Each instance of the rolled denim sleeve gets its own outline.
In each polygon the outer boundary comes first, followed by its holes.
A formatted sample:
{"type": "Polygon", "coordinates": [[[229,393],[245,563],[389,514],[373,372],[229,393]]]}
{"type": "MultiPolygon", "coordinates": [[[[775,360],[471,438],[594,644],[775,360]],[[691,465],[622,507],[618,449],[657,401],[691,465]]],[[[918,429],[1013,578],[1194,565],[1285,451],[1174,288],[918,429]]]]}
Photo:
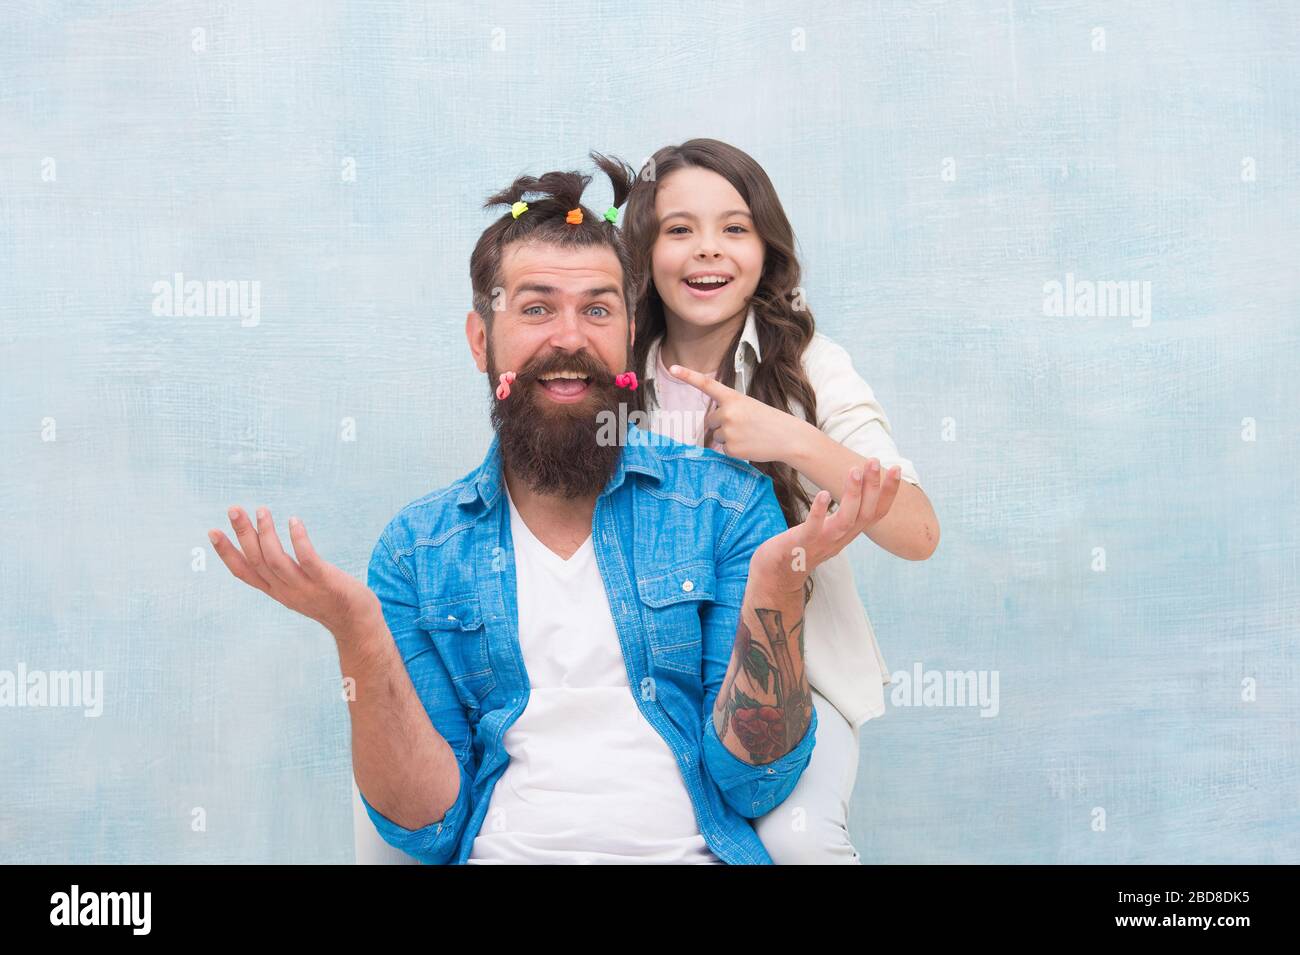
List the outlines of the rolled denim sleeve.
{"type": "Polygon", "coordinates": [[[440,821],[434,822],[416,830],[407,829],[390,820],[372,806],[362,793],[361,800],[374,826],[384,841],[424,864],[439,865],[449,863],[455,855],[471,806],[470,797],[472,782],[461,763],[460,768],[460,787],[456,801],[440,821]]]}
{"type": "Polygon", "coordinates": [[[472,808],[472,783],[475,767],[468,720],[448,672],[436,650],[429,632],[419,625],[420,611],[417,587],[409,569],[399,561],[391,544],[390,529],[385,530],[372,552],[366,582],[380,600],[382,612],[413,685],[432,724],[456,755],[459,768],[459,790],[455,801],[441,819],[416,830],[405,829],[383,815],[361,794],[365,808],[378,833],[386,842],[425,864],[446,864],[454,859],[472,808]]]}
{"type": "Polygon", "coordinates": [[[718,738],[711,713],[706,716],[703,741],[704,758],[710,774],[719,787],[727,803],[746,818],[756,818],[769,812],[788,798],[809,763],[815,742],[817,714],[814,708],[811,720],[803,738],[789,753],[770,763],[757,765],[750,764],[734,755],[718,738]]]}
{"type": "Polygon", "coordinates": [[[714,725],[713,708],[732,656],[753,552],[767,539],[785,531],[787,527],[769,477],[761,474],[755,476],[747,503],[723,535],[717,550],[715,600],[702,610],[704,693],[702,751],[706,770],[720,790],[725,802],[743,817],[756,818],[772,810],[790,795],[808,764],[815,744],[817,717],[815,709],[805,735],[788,753],[769,763],[754,765],[736,756],[721,742],[714,725]]]}

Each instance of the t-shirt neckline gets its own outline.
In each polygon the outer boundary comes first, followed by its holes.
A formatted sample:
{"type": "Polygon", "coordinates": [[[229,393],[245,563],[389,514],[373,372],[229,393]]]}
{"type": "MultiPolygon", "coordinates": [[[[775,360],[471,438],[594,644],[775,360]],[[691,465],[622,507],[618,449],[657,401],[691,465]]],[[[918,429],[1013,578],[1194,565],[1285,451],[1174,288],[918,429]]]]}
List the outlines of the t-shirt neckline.
{"type": "Polygon", "coordinates": [[[560,556],[537,537],[528,526],[509,495],[508,488],[505,488],[505,495],[513,522],[521,532],[527,536],[536,551],[541,553],[558,568],[570,570],[578,566],[582,557],[593,548],[594,534],[590,534],[567,559],[560,556]]]}

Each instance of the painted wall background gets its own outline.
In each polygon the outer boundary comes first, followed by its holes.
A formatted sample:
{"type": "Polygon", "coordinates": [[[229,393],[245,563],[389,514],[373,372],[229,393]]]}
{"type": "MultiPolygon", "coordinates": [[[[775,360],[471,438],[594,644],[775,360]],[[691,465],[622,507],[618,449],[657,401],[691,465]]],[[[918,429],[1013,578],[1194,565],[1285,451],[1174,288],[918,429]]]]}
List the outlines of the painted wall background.
{"type": "Polygon", "coordinates": [[[0,860],[20,862],[351,862],[349,727],[330,636],[232,579],[204,537],[233,503],[301,516],[324,556],[360,576],[379,530],[402,505],[476,466],[489,442],[486,391],[463,342],[470,247],[489,219],[480,202],[519,173],[582,165],[592,147],[639,162],[659,145],[708,134],[748,149],[771,173],[801,240],[808,298],[821,329],[846,346],[881,400],[943,523],[935,558],[910,565],[863,541],[853,546],[860,583],[890,669],[997,672],[998,708],[898,706],[866,726],[851,831],[866,862],[1300,862],[1297,483],[1300,16],[1294,3],[701,3],[87,2],[7,3],[0,15],[0,527],[0,669],[103,671],[102,715],[71,707],[0,707],[0,860]],[[258,317],[153,315],[154,285],[180,272],[187,279],[260,282],[258,317]],[[1045,316],[1044,286],[1078,280],[1150,283],[1150,318],[1045,316]]]}

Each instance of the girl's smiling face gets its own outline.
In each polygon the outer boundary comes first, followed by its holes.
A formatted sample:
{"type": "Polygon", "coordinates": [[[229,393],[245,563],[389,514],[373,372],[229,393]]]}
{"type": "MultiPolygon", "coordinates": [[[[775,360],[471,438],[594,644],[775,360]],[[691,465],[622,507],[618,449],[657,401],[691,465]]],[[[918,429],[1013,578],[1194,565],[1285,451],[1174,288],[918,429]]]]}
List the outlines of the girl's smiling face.
{"type": "Polygon", "coordinates": [[[652,252],[652,277],[665,309],[665,317],[701,327],[715,326],[735,317],[742,321],[762,274],[765,246],[755,227],[749,206],[726,178],[708,169],[690,166],[675,170],[658,183],[654,207],[660,225],[652,252]]]}

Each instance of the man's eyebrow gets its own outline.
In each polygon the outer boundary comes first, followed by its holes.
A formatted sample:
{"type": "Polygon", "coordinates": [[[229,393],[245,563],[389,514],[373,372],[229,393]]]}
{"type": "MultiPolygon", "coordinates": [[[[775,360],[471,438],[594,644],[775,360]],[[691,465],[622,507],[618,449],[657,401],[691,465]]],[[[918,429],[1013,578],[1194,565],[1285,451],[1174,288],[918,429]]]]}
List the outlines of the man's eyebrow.
{"type": "MultiPolygon", "coordinates": [[[[527,292],[532,292],[545,295],[557,295],[559,290],[552,286],[533,283],[528,283],[520,286],[516,290],[516,294],[521,294],[527,292]]],[[[621,295],[622,290],[615,286],[605,286],[586,290],[583,294],[588,298],[611,293],[621,295]]]]}
{"type": "MultiPolygon", "coordinates": [[[[662,218],[665,220],[676,217],[686,218],[692,220],[698,220],[694,214],[687,211],[673,211],[665,214],[662,218]]],[[[742,216],[752,219],[751,213],[745,210],[739,209],[725,211],[721,214],[720,218],[726,218],[734,216],[742,216]]]]}

